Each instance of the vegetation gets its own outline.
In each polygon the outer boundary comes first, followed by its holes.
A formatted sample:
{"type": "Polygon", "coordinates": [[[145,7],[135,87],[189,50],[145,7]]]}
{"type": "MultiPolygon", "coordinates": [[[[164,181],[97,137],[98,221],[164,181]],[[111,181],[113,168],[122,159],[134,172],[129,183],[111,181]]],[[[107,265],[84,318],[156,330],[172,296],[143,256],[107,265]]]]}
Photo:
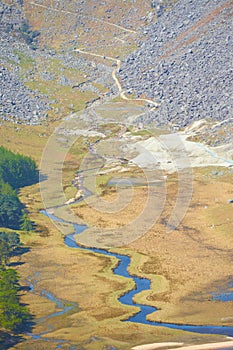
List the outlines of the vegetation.
{"type": "Polygon", "coordinates": [[[15,232],[9,234],[3,231],[0,231],[0,250],[1,254],[0,259],[0,264],[1,268],[4,264],[4,266],[8,264],[10,256],[13,254],[17,247],[18,247],[21,245],[19,236],[17,233],[13,233],[15,232]]]}
{"type": "Polygon", "coordinates": [[[0,147],[0,226],[15,229],[21,229],[29,232],[32,228],[32,225],[23,206],[18,197],[16,192],[18,188],[35,183],[38,178],[38,171],[35,162],[30,158],[12,152],[3,147],[0,147]]]}
{"type": "Polygon", "coordinates": [[[38,180],[38,172],[35,161],[30,158],[29,157],[14,153],[5,148],[6,147],[0,146],[0,178],[3,183],[8,183],[13,189],[17,189],[24,186],[30,185],[34,183],[38,180]]]}
{"type": "Polygon", "coordinates": [[[40,37],[40,32],[36,30],[31,30],[30,25],[25,20],[22,25],[20,29],[20,31],[25,41],[30,47],[30,48],[34,50],[37,48],[38,40],[39,35],[40,37]]]}
{"type": "Polygon", "coordinates": [[[15,229],[19,229],[20,225],[20,221],[23,214],[23,206],[22,204],[16,195],[4,194],[0,194],[0,226],[3,227],[15,229]]]}
{"type": "Polygon", "coordinates": [[[26,212],[23,212],[22,216],[20,220],[20,229],[24,231],[29,231],[33,230],[33,226],[32,223],[29,218],[26,212]]]}
{"type": "Polygon", "coordinates": [[[20,287],[18,282],[19,278],[18,274],[15,270],[11,268],[7,268],[8,263],[10,258],[14,253],[16,249],[20,246],[20,239],[18,233],[7,233],[1,231],[0,234],[0,327],[11,331],[18,332],[22,331],[25,326],[25,322],[26,322],[30,319],[30,315],[28,309],[20,304],[19,299],[19,295],[20,287]]]}
{"type": "MultiPolygon", "coordinates": [[[[38,178],[38,171],[35,162],[30,158],[14,153],[3,147],[0,147],[0,226],[13,229],[21,229],[27,231],[33,230],[32,224],[28,217],[23,205],[18,198],[17,190],[21,187],[35,183],[38,178]]],[[[8,344],[18,340],[12,335],[12,331],[17,334],[23,331],[27,325],[31,317],[27,308],[19,303],[20,295],[19,274],[13,269],[8,267],[10,259],[17,251],[21,245],[19,236],[16,232],[8,233],[4,231],[0,231],[0,347],[8,348],[8,344]]]]}

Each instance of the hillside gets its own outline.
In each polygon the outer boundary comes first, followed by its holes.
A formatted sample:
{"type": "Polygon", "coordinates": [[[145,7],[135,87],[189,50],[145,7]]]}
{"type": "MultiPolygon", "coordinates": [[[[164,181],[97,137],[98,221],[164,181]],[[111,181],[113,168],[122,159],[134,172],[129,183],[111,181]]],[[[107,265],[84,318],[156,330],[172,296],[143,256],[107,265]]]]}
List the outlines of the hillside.
{"type": "Polygon", "coordinates": [[[123,1],[118,5],[114,2],[103,2],[98,6],[90,1],[64,3],[60,2],[34,2],[26,1],[2,2],[0,11],[1,35],[1,119],[31,123],[39,123],[48,116],[55,118],[82,109],[86,103],[100,97],[105,93],[115,96],[117,91],[111,76],[111,64],[106,60],[99,60],[87,55],[76,55],[74,48],[80,48],[103,55],[109,54],[113,57],[119,57],[124,61],[118,73],[122,86],[129,94],[150,98],[159,103],[159,107],[143,117],[143,123],[155,122],[159,125],[173,124],[182,127],[196,120],[207,118],[222,121],[231,119],[232,99],[232,35],[232,2],[182,0],[175,3],[168,1],[165,8],[160,1],[127,2],[123,1]],[[22,29],[25,24],[29,25],[26,33],[22,29]]]}
{"type": "MultiPolygon", "coordinates": [[[[23,244],[22,255],[8,257],[6,269],[14,266],[21,277],[19,302],[26,306],[31,316],[31,333],[11,333],[4,323],[0,331],[0,348],[16,350],[46,349],[121,350],[175,347],[216,349],[216,345],[203,345],[203,343],[225,342],[228,336],[233,337],[233,288],[232,269],[233,231],[232,208],[233,203],[232,84],[232,1],[214,0],[2,0],[0,6],[0,136],[2,148],[0,175],[1,214],[11,216],[13,221],[0,220],[7,234],[16,230],[23,244]],[[20,204],[19,224],[14,222],[16,218],[10,196],[20,204]]],[[[6,244],[1,238],[2,252],[6,244]]],[[[3,308],[0,304],[0,322],[3,308]]]]}
{"type": "Polygon", "coordinates": [[[209,118],[221,121],[230,118],[233,105],[232,94],[232,55],[233,43],[231,34],[233,30],[232,11],[232,1],[197,1],[181,0],[174,5],[171,10],[164,13],[157,21],[146,28],[141,36],[137,49],[123,64],[120,75],[123,86],[130,93],[140,96],[144,95],[161,103],[159,109],[150,114],[149,119],[156,120],[160,125],[170,123],[184,126],[195,120],[209,118]]]}
{"type": "Polygon", "coordinates": [[[20,62],[23,60],[29,64],[32,60],[34,54],[33,50],[36,43],[36,38],[30,37],[29,29],[27,33],[22,31],[23,26],[27,23],[22,10],[20,3],[8,4],[1,2],[0,7],[0,45],[1,49],[0,54],[0,77],[1,81],[0,88],[0,98],[1,102],[0,107],[0,114],[2,120],[34,122],[43,116],[45,116],[45,111],[49,109],[48,99],[37,92],[27,88],[21,76],[20,67],[20,62]]]}
{"type": "Polygon", "coordinates": [[[4,121],[11,121],[15,123],[35,125],[47,120],[59,119],[72,112],[76,112],[83,109],[91,102],[101,97],[103,98],[106,93],[114,95],[117,91],[111,76],[111,64],[103,59],[97,60],[84,55],[79,55],[73,50],[77,47],[84,47],[88,50],[97,52],[104,56],[106,44],[112,55],[126,56],[128,52],[132,52],[136,46],[129,36],[135,34],[134,25],[137,29],[148,22],[147,13],[151,10],[150,1],[143,1],[137,4],[121,2],[121,6],[116,5],[114,1],[103,3],[98,6],[93,2],[68,2],[49,1],[37,2],[12,0],[14,1],[3,0],[0,7],[0,37],[1,51],[0,58],[1,68],[0,77],[1,81],[0,94],[0,118],[4,121]]]}

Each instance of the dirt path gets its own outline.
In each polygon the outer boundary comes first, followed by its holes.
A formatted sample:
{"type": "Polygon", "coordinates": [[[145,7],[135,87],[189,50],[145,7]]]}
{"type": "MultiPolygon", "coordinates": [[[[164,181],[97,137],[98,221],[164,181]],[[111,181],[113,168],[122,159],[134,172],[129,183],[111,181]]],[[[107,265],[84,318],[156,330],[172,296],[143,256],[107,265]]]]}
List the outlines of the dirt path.
{"type": "MultiPolygon", "coordinates": [[[[97,22],[103,23],[108,25],[119,29],[125,32],[131,33],[133,34],[137,34],[137,31],[128,29],[119,25],[103,20],[91,16],[85,15],[83,15],[81,16],[87,19],[90,19],[97,22]]],[[[34,2],[30,2],[31,5],[44,8],[52,11],[60,13],[61,12],[68,14],[74,15],[76,16],[79,14],[77,13],[60,9],[56,9],[52,7],[50,7],[40,4],[34,2]]]]}
{"type": "MultiPolygon", "coordinates": [[[[120,82],[118,78],[117,77],[117,73],[119,70],[121,66],[121,60],[113,57],[100,55],[101,54],[94,53],[87,51],[84,49],[76,49],[75,51],[80,53],[81,54],[89,55],[94,57],[98,57],[102,59],[108,60],[116,64],[114,68],[113,66],[112,77],[116,85],[119,92],[120,97],[125,100],[130,101],[142,101],[149,104],[153,106],[152,110],[158,106],[156,102],[149,99],[137,98],[128,98],[123,90],[120,82]]],[[[94,297],[89,299],[92,300],[93,298],[93,303],[94,307],[89,309],[96,309],[100,310],[104,313],[96,316],[101,317],[106,317],[106,312],[108,312],[103,309],[102,303],[97,309],[96,304],[96,303],[94,299],[98,297],[98,292],[97,294],[95,289],[93,292],[94,297]]],[[[91,17],[87,16],[84,17],[89,18],[91,18],[96,21],[103,23],[105,23],[108,25],[113,26],[122,30],[125,32],[133,33],[137,33],[135,31],[124,28],[115,24],[109,23],[111,22],[102,21],[99,19],[95,19],[91,17]]],[[[38,4],[31,2],[31,4],[37,6],[41,7],[46,8],[50,10],[58,12],[62,12],[73,15],[77,15],[76,13],[68,11],[60,10],[44,6],[45,5],[38,4]]],[[[96,284],[94,283],[93,283],[90,278],[87,278],[87,282],[84,278],[85,276],[81,278],[83,278],[83,285],[88,285],[88,293],[90,293],[92,286],[96,284]],[[90,285],[87,284],[91,282],[93,284],[89,286],[90,285]]],[[[57,253],[58,249],[60,249],[62,253],[61,254],[61,258],[60,265],[64,270],[64,263],[63,259],[64,255],[64,248],[59,246],[60,247],[56,247],[57,251],[56,252],[56,261],[57,259],[57,253]]],[[[85,265],[90,266],[88,265],[93,266],[93,270],[95,266],[92,260],[96,259],[98,258],[86,256],[86,259],[89,259],[87,264],[85,265]]],[[[155,349],[156,344],[152,344],[153,346],[152,348],[146,347],[137,347],[134,349],[142,350],[151,349],[155,349]]],[[[68,285],[67,288],[66,293],[70,293],[72,292],[74,288],[72,285],[68,285]]],[[[74,296],[78,299],[74,301],[81,304],[80,300],[82,301],[83,297],[82,299],[79,294],[76,296],[74,296]]],[[[76,262],[77,259],[80,264],[81,258],[79,261],[75,254],[73,254],[73,258],[76,262]]],[[[117,305],[117,312],[121,313],[121,306],[117,305]]],[[[180,348],[182,349],[193,349],[193,350],[198,348],[192,347],[193,348],[188,347],[180,348]]],[[[65,277],[59,275],[59,277],[61,281],[65,280],[65,277]]],[[[65,253],[70,257],[72,253],[66,251],[65,253]]],[[[72,280],[73,276],[68,279],[67,279],[71,284],[72,280]]],[[[72,295],[73,294],[67,296],[67,300],[71,299],[72,295]]],[[[95,277],[98,271],[94,271],[93,274],[95,277]]],[[[94,313],[90,313],[93,311],[89,311],[89,312],[92,318],[94,313]]],[[[52,247],[52,252],[54,252],[54,244],[52,247]]],[[[88,308],[86,307],[88,306],[84,305],[83,309],[88,308]]],[[[48,254],[47,260],[51,258],[48,254]]],[[[89,276],[90,272],[88,270],[87,276],[89,276]]],[[[104,329],[104,336],[106,336],[106,332],[104,329]]],[[[96,283],[97,286],[99,281],[99,279],[96,283]]],[[[66,270],[67,271],[69,271],[68,266],[66,270]]],[[[150,341],[150,339],[146,339],[146,341],[150,341]]],[[[111,289],[108,293],[109,294],[111,293],[111,289]]],[[[68,260],[66,264],[70,263],[68,260]]],[[[77,269],[79,265],[77,262],[77,269]]],[[[103,286],[101,284],[101,291],[103,286]]],[[[45,257],[42,254],[43,258],[45,257]]],[[[62,292],[65,289],[63,288],[62,292]]],[[[50,253],[52,256],[51,252],[50,250],[50,253]]],[[[200,347],[197,349],[201,349],[200,347]]],[[[218,348],[214,348],[212,349],[216,349],[218,348]]],[[[80,275],[79,278],[81,279],[80,275]]],[[[44,251],[43,254],[45,254],[44,251]]],[[[96,285],[95,288],[96,290],[96,285]]],[[[112,314],[111,317],[112,319],[112,314]]],[[[139,327],[141,326],[136,326],[139,327]]],[[[111,331],[112,333],[112,328],[111,331]]],[[[129,332],[128,330],[127,333],[129,332]]],[[[207,348],[202,348],[205,349],[207,348]]]]}
{"type": "Polygon", "coordinates": [[[108,56],[105,56],[80,49],[77,49],[74,51],[78,52],[96,57],[100,57],[100,58],[109,60],[115,62],[117,66],[113,69],[112,76],[112,77],[115,82],[119,92],[122,99],[129,101],[141,101],[151,104],[155,107],[159,106],[159,104],[153,100],[141,98],[128,98],[123,90],[118,78],[117,78],[116,74],[117,72],[120,68],[121,64],[121,60],[119,59],[108,56]]]}

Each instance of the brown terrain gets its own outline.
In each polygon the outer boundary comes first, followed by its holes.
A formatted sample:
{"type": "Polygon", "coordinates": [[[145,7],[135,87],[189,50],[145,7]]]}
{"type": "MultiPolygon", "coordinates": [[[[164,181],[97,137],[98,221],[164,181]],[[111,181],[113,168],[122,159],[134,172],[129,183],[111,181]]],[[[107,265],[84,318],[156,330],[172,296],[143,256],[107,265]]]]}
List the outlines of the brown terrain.
{"type": "MultiPolygon", "coordinates": [[[[130,248],[148,256],[148,261],[137,269],[142,274],[161,274],[169,280],[169,289],[162,293],[157,293],[155,289],[149,293],[146,298],[148,304],[155,305],[160,308],[150,319],[181,323],[198,324],[206,323],[221,324],[232,324],[230,303],[212,302],[211,292],[216,291],[226,284],[232,275],[232,251],[233,239],[231,234],[233,222],[231,219],[232,205],[227,202],[232,193],[232,178],[226,169],[223,175],[218,176],[212,175],[213,168],[195,169],[193,185],[193,194],[191,203],[181,224],[175,231],[167,232],[166,222],[175,203],[177,192],[177,178],[173,175],[168,176],[166,202],[161,216],[152,229],[139,239],[129,244],[130,248]]],[[[114,228],[126,225],[140,214],[147,198],[147,190],[142,188],[134,188],[134,196],[131,202],[124,210],[113,217],[111,214],[98,212],[87,205],[83,204],[76,208],[76,212],[90,227],[103,228],[114,228]]],[[[115,193],[103,196],[105,200],[110,202],[115,198],[115,193]]],[[[125,196],[129,196],[126,189],[125,196]]]]}
{"type": "MultiPolygon", "coordinates": [[[[44,206],[38,184],[21,189],[20,195],[37,227],[37,233],[21,233],[21,239],[29,251],[13,261],[20,264],[16,267],[21,276],[21,283],[24,287],[31,285],[31,290],[23,290],[21,300],[28,306],[34,318],[33,334],[38,336],[36,340],[30,334],[24,335],[24,340],[10,349],[57,349],[59,344],[62,349],[108,350],[113,349],[127,350],[131,348],[143,350],[159,348],[156,343],[167,342],[188,344],[180,349],[196,349],[188,346],[193,344],[201,349],[201,343],[221,342],[227,339],[222,335],[203,335],[136,323],[121,322],[139,310],[119,303],[118,298],[134,287],[133,280],[114,275],[112,270],[117,264],[117,259],[78,249],[71,249],[64,245],[64,234],[72,233],[72,226],[68,224],[54,226],[49,219],[40,213],[44,206]],[[54,296],[52,301],[45,295],[49,292],[54,296]],[[71,308],[64,312],[65,307],[71,308]]],[[[178,173],[164,173],[163,183],[166,189],[165,202],[161,199],[165,189],[158,183],[155,188],[160,214],[151,228],[134,241],[131,237],[126,244],[115,246],[110,250],[131,256],[130,274],[150,278],[152,288],[135,296],[136,302],[154,306],[159,309],[147,319],[172,323],[227,325],[233,326],[232,301],[225,303],[213,300],[212,293],[226,288],[232,277],[233,222],[232,217],[232,189],[233,183],[231,167],[209,166],[207,160],[205,166],[193,168],[192,198],[182,222],[175,230],[169,231],[167,226],[179,189],[178,173]]],[[[90,65],[104,64],[108,69],[106,75],[115,84],[111,100],[106,102],[106,87],[101,86],[101,100],[97,108],[91,105],[91,111],[101,117],[102,131],[110,142],[102,147],[108,161],[111,157],[111,148],[117,136],[121,140],[127,130],[130,141],[145,140],[149,137],[141,128],[129,131],[125,125],[121,125],[121,130],[105,130],[104,123],[116,122],[126,114],[134,117],[134,108],[140,110],[149,99],[128,101],[116,76],[116,68],[120,68],[120,60],[137,48],[136,41],[140,29],[149,24],[148,12],[152,11],[150,1],[137,1],[137,12],[127,1],[109,1],[97,9],[96,1],[90,1],[89,7],[70,1],[65,5],[54,1],[33,2],[26,0],[24,4],[25,14],[34,28],[41,31],[40,48],[47,47],[57,51],[80,49],[79,55],[86,51],[96,54],[85,56],[90,65]],[[124,110],[118,115],[114,108],[124,110]]],[[[148,184],[121,189],[122,208],[114,213],[97,210],[101,198],[111,205],[118,196],[115,188],[107,185],[108,180],[115,177],[143,177],[143,171],[128,164],[123,167],[115,155],[113,170],[97,176],[97,195],[72,206],[74,214],[90,227],[86,233],[88,243],[98,231],[123,229],[147,209],[153,214],[154,207],[147,208],[148,184]]],[[[31,126],[4,124],[0,130],[2,144],[13,150],[32,156],[39,164],[46,144],[55,127],[60,126],[58,119],[45,125],[31,126]]],[[[78,189],[72,187],[71,183],[87,150],[87,144],[94,142],[93,137],[83,136],[67,154],[63,169],[63,189],[68,201],[78,189]]],[[[226,2],[180,35],[172,47],[168,47],[167,56],[196,38],[208,23],[224,9],[231,6],[231,2],[226,2]]],[[[90,96],[88,91],[80,103],[78,94],[79,109],[86,107],[90,96]]],[[[90,120],[90,109],[86,108],[84,114],[91,130],[95,129],[90,120]]],[[[59,209],[54,213],[64,218],[66,214],[66,207],[59,209]]],[[[62,96],[70,103],[74,96],[72,88],[69,94],[62,96]]],[[[55,188],[50,191],[55,206],[57,192],[55,188]]],[[[201,141],[201,133],[197,133],[192,140],[201,141]]],[[[67,148],[58,142],[59,150],[67,152],[67,148]]],[[[87,178],[85,185],[90,186],[87,178]]],[[[72,75],[78,72],[68,72],[72,75]]]]}

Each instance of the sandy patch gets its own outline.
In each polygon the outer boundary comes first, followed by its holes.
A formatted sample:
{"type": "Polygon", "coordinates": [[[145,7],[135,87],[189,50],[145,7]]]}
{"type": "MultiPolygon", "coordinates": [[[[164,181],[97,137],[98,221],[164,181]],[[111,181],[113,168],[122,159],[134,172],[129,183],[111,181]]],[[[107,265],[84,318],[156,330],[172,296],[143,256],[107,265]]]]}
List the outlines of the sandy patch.
{"type": "Polygon", "coordinates": [[[184,343],[167,342],[165,343],[161,343],[147,344],[133,347],[132,350],[146,350],[163,349],[168,347],[172,347],[176,346],[176,347],[184,345],[182,344],[184,343]]]}
{"type": "Polygon", "coordinates": [[[137,346],[132,348],[132,350],[145,350],[166,349],[169,347],[174,346],[180,350],[217,350],[221,348],[222,349],[232,349],[233,347],[233,341],[228,341],[230,342],[221,342],[209,344],[203,344],[187,346],[177,347],[184,344],[180,343],[159,343],[149,344],[137,346]]]}
{"type": "Polygon", "coordinates": [[[128,146],[130,152],[134,151],[139,154],[130,161],[140,167],[153,168],[159,168],[168,172],[171,173],[175,172],[180,169],[187,168],[211,166],[222,166],[226,167],[233,166],[232,155],[233,152],[232,145],[228,145],[217,147],[211,147],[198,143],[186,140],[189,135],[191,134],[182,133],[163,135],[157,137],[150,137],[149,139],[137,142],[128,146]]]}

